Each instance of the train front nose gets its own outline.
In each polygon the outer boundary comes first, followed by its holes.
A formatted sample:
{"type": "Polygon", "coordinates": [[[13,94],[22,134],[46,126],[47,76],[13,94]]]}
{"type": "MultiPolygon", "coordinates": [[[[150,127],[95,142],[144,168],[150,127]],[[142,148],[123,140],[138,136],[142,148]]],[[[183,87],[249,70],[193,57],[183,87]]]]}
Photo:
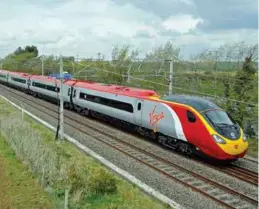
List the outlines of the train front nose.
{"type": "Polygon", "coordinates": [[[242,133],[240,138],[239,138],[236,140],[230,140],[222,137],[218,135],[217,134],[213,135],[214,140],[221,149],[222,151],[228,155],[232,156],[233,158],[235,157],[239,158],[244,156],[246,154],[248,147],[248,143],[243,133],[242,133]]]}

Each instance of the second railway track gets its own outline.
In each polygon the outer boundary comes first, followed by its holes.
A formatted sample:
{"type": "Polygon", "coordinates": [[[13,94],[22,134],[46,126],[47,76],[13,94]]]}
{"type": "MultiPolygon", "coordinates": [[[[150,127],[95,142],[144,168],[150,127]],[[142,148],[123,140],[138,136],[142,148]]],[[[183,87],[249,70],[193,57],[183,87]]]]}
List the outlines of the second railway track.
{"type": "MultiPolygon", "coordinates": [[[[65,113],[65,123],[70,126],[79,131],[86,134],[103,143],[133,158],[146,165],[176,181],[190,188],[227,207],[228,208],[257,208],[258,200],[239,192],[234,190],[215,181],[209,179],[183,167],[177,164],[173,163],[154,154],[146,151],[127,142],[120,139],[116,136],[112,135],[81,121],[76,120],[65,113]],[[86,130],[82,127],[86,127],[89,129],[86,130]],[[76,122],[79,125],[72,124],[76,122]]],[[[40,103],[32,100],[34,98],[24,98],[25,95],[23,96],[19,94],[15,90],[5,87],[5,90],[12,94],[21,101],[30,106],[52,117],[57,119],[57,114],[50,114],[53,113],[57,113],[57,111],[48,108],[40,103]]]]}
{"type": "Polygon", "coordinates": [[[231,175],[235,176],[235,177],[252,184],[258,186],[258,173],[255,172],[245,168],[234,165],[233,166],[227,167],[219,167],[219,168],[221,171],[231,175]]]}

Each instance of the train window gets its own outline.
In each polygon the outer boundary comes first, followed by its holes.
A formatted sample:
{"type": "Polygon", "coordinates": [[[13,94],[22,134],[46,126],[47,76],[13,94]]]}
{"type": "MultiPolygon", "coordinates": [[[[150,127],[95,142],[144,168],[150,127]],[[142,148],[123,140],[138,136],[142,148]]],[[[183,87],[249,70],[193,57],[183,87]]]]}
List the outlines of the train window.
{"type": "Polygon", "coordinates": [[[74,89],[73,97],[76,97],[76,89],[74,89]]]}
{"type": "Polygon", "coordinates": [[[32,85],[36,87],[45,89],[46,85],[44,84],[39,83],[35,82],[33,82],[32,85]]]}
{"type": "Polygon", "coordinates": [[[0,74],[1,79],[2,78],[6,78],[6,75],[4,75],[0,74]]]}
{"type": "Polygon", "coordinates": [[[23,79],[12,77],[11,79],[14,81],[22,83],[26,83],[26,81],[27,80],[23,79]]]}
{"type": "Polygon", "coordinates": [[[223,123],[231,125],[235,124],[235,122],[230,116],[230,115],[223,111],[219,110],[214,110],[216,111],[210,111],[206,112],[206,115],[210,120],[211,121],[215,124],[219,123],[223,123]]]}
{"type": "Polygon", "coordinates": [[[72,89],[68,88],[68,96],[70,96],[70,90],[72,89]]]}
{"type": "Polygon", "coordinates": [[[133,113],[133,106],[130,104],[123,102],[109,99],[97,96],[86,94],[84,93],[80,93],[79,98],[82,99],[90,101],[96,103],[111,107],[122,110],[133,113]]]}
{"type": "Polygon", "coordinates": [[[196,122],[196,118],[194,114],[188,110],[187,111],[187,115],[188,121],[193,123],[196,122]]]}
{"type": "Polygon", "coordinates": [[[36,82],[33,82],[32,85],[33,86],[40,88],[45,89],[49,91],[60,92],[60,88],[59,88],[55,86],[48,85],[36,82]]]}
{"type": "MultiPolygon", "coordinates": [[[[99,103],[104,105],[109,106],[109,99],[99,97],[99,103]]],[[[97,101],[98,101],[98,100],[97,99],[97,101]]]]}
{"type": "Polygon", "coordinates": [[[85,94],[80,92],[79,97],[80,99],[84,99],[87,100],[87,94],[85,94]]]}
{"type": "Polygon", "coordinates": [[[138,110],[141,110],[141,103],[138,103],[138,110]]]}
{"type": "Polygon", "coordinates": [[[57,88],[54,86],[47,85],[46,88],[47,90],[52,91],[57,91],[57,88]]]}

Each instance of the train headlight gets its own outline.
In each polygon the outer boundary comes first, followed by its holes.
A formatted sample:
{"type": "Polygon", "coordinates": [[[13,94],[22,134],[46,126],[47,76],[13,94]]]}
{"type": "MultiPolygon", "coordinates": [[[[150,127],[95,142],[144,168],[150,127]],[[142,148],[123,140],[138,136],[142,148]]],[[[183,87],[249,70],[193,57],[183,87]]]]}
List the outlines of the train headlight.
{"type": "Polygon", "coordinates": [[[243,134],[243,141],[246,142],[247,140],[247,138],[245,134],[243,134]]]}
{"type": "Polygon", "coordinates": [[[219,136],[217,135],[212,135],[213,138],[216,143],[222,144],[226,144],[226,141],[219,136]]]}

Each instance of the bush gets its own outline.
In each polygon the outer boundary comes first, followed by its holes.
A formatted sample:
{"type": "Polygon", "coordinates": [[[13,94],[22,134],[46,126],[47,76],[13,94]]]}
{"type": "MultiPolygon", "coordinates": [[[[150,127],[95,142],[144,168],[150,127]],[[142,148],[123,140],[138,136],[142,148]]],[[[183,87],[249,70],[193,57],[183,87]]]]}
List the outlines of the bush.
{"type": "Polygon", "coordinates": [[[213,75],[213,71],[206,71],[205,70],[204,75],[213,75]]]}
{"type": "Polygon", "coordinates": [[[92,170],[88,177],[88,183],[87,181],[89,192],[90,192],[94,194],[100,194],[111,193],[115,193],[117,190],[116,181],[115,177],[110,174],[102,168],[100,168],[92,170]]]}

